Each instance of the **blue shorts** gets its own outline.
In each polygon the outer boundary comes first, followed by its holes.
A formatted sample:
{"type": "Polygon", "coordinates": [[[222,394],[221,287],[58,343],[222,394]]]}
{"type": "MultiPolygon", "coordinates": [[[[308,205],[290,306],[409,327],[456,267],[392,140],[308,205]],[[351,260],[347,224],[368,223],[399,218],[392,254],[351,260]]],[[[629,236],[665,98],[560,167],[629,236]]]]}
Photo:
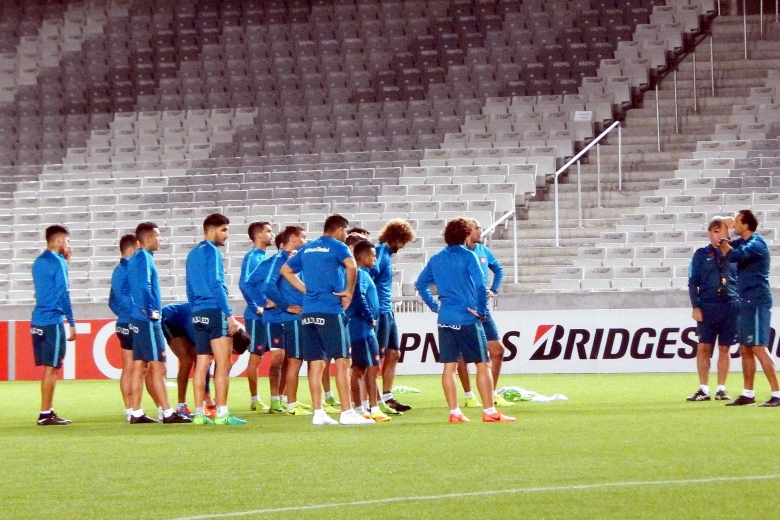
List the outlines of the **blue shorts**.
{"type": "Polygon", "coordinates": [[[48,366],[56,368],[60,368],[65,355],[67,337],[65,331],[65,324],[61,324],[42,326],[31,325],[31,330],[34,358],[36,366],[48,366]]]}
{"type": "Polygon", "coordinates": [[[132,333],[133,355],[133,359],[136,361],[150,362],[155,361],[166,362],[165,350],[166,346],[160,322],[133,321],[129,325],[132,333]]]}
{"type": "Polygon", "coordinates": [[[195,338],[196,355],[214,355],[211,346],[211,340],[228,337],[228,329],[226,319],[226,315],[219,309],[206,309],[192,313],[192,321],[195,334],[195,338]]]}
{"type": "Polygon", "coordinates": [[[301,321],[297,319],[295,320],[287,321],[283,323],[284,339],[284,345],[287,357],[298,359],[302,359],[301,344],[301,335],[302,331],[301,326],[301,321]]]}
{"type": "Polygon", "coordinates": [[[261,319],[248,319],[245,324],[249,335],[250,335],[251,341],[248,350],[251,354],[261,356],[267,349],[267,343],[266,330],[261,319]]]}
{"type": "Polygon", "coordinates": [[[131,332],[129,327],[129,323],[121,323],[117,322],[115,326],[116,334],[120,344],[121,349],[131,351],[133,350],[133,345],[131,332]]]}
{"type": "Polygon", "coordinates": [[[697,323],[697,334],[699,337],[699,343],[715,345],[716,339],[719,346],[730,346],[738,343],[738,330],[737,326],[739,317],[739,301],[720,304],[702,304],[701,308],[703,316],[703,321],[697,323]]]}
{"type": "Polygon", "coordinates": [[[266,351],[284,349],[285,347],[284,338],[285,340],[283,324],[281,323],[265,323],[264,325],[267,342],[266,351]]]}
{"type": "Polygon", "coordinates": [[[500,339],[498,330],[494,320],[490,312],[488,311],[482,324],[485,334],[487,341],[499,341],[500,339]]]}
{"type": "Polygon", "coordinates": [[[760,306],[752,305],[748,302],[742,302],[739,314],[739,344],[746,346],[769,346],[770,336],[771,306],[760,306]]]}
{"type": "Polygon", "coordinates": [[[383,356],[384,354],[384,349],[399,350],[398,332],[395,318],[393,312],[380,314],[376,327],[376,332],[377,340],[383,356]]]}
{"type": "Polygon", "coordinates": [[[438,324],[439,348],[439,363],[451,363],[458,362],[461,358],[467,363],[488,362],[487,342],[481,322],[468,325],[460,325],[438,324]]]}
{"type": "Polygon", "coordinates": [[[349,358],[349,351],[350,339],[345,314],[339,314],[309,313],[302,316],[301,323],[302,332],[301,337],[302,345],[301,351],[304,361],[314,361],[344,358],[349,358]]]}
{"type": "Polygon", "coordinates": [[[352,360],[352,366],[361,368],[365,368],[373,366],[380,366],[381,360],[379,353],[379,346],[375,335],[371,334],[367,336],[351,342],[350,352],[352,360]]]}

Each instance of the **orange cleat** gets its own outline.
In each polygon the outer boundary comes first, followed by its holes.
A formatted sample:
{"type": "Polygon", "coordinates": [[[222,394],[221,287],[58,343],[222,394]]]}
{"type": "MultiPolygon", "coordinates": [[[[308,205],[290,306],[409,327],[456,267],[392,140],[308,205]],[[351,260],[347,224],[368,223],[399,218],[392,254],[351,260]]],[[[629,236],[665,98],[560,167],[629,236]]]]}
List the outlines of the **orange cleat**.
{"type": "Polygon", "coordinates": [[[491,415],[483,412],[482,421],[485,422],[516,422],[516,417],[506,416],[499,411],[496,413],[491,415]]]}
{"type": "Polygon", "coordinates": [[[213,419],[216,417],[216,406],[206,406],[204,410],[204,416],[205,414],[208,418],[213,419]]]}
{"type": "Polygon", "coordinates": [[[464,415],[460,415],[450,414],[449,418],[449,422],[452,423],[461,423],[470,422],[470,420],[464,415]]]}

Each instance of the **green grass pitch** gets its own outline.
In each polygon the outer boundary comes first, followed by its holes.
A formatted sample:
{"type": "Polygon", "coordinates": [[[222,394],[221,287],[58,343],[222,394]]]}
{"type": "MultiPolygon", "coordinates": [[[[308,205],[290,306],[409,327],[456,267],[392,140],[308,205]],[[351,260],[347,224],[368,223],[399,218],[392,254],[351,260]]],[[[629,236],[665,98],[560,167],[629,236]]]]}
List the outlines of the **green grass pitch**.
{"type": "MultiPolygon", "coordinates": [[[[167,519],[217,515],[227,518],[678,518],[770,518],[777,514],[780,465],[776,450],[780,426],[780,409],[724,407],[722,402],[687,403],[683,399],[696,389],[696,375],[644,375],[503,376],[502,385],[517,385],[544,394],[565,393],[569,402],[523,403],[506,410],[519,418],[514,424],[481,424],[481,410],[465,410],[472,423],[449,425],[439,377],[399,377],[397,383],[419,388],[423,393],[401,396],[415,409],[389,423],[363,427],[313,427],[308,419],[248,412],[248,393],[243,378],[231,383],[231,411],[250,422],[242,427],[196,427],[189,425],[126,425],[117,381],[60,382],[55,401],[57,412],[75,422],[72,426],[43,428],[34,425],[40,400],[37,382],[0,383],[5,409],[0,429],[0,448],[3,458],[1,518],[101,519],[122,518],[167,519]],[[683,482],[715,478],[740,478],[732,481],[683,482]],[[472,494],[417,500],[413,497],[472,494]],[[313,507],[335,503],[349,503],[338,507],[313,507]],[[376,503],[371,501],[387,498],[399,500],[376,503]]],[[[769,398],[767,384],[758,373],[758,400],[769,398]]],[[[736,398],[740,375],[731,374],[731,395],[736,398]]],[[[261,389],[267,394],[267,381],[261,378],[261,389]]],[[[146,396],[145,410],[155,411],[146,396]]]]}

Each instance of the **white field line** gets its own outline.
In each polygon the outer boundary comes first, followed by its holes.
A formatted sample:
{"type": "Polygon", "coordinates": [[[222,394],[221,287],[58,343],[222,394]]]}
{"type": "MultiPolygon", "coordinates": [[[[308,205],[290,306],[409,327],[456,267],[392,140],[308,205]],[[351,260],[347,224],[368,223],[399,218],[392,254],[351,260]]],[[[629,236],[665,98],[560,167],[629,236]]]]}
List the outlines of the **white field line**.
{"type": "Polygon", "coordinates": [[[444,500],[450,499],[528,493],[562,492],[611,488],[688,485],[727,482],[755,481],[780,479],[780,474],[748,476],[738,477],[718,477],[680,480],[637,481],[558,486],[507,489],[420,496],[397,497],[347,502],[329,503],[277,508],[258,509],[252,510],[201,515],[177,518],[176,520],[202,520],[248,516],[255,516],[278,513],[298,512],[331,508],[361,506],[402,502],[444,500]]]}

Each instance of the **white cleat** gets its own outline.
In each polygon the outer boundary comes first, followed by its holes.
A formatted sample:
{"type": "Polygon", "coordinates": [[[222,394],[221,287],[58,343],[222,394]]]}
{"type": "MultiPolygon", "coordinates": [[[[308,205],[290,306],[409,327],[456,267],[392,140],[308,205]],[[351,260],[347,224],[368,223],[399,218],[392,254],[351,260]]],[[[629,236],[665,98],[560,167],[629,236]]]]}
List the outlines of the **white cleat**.
{"type": "Polygon", "coordinates": [[[350,410],[340,413],[339,424],[344,425],[363,425],[374,424],[374,419],[366,418],[354,412],[354,410],[350,410]]]}
{"type": "Polygon", "coordinates": [[[312,425],[339,425],[338,421],[326,415],[320,416],[314,415],[312,421],[312,425]]]}

